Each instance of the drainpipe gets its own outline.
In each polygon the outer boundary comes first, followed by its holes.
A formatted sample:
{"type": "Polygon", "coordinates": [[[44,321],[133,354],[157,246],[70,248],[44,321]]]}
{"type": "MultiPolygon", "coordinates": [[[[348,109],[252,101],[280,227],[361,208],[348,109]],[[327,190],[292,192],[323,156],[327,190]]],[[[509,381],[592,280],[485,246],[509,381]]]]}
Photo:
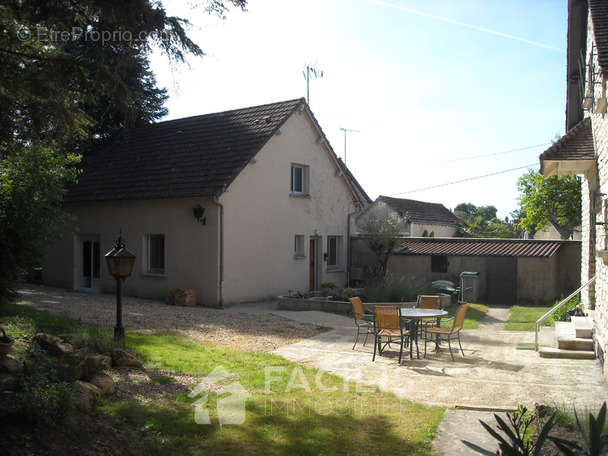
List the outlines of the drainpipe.
{"type": "Polygon", "coordinates": [[[220,203],[218,199],[218,195],[215,195],[213,198],[214,203],[220,208],[220,231],[219,242],[220,244],[219,261],[219,308],[223,308],[223,297],[224,275],[224,205],[220,203]]]}
{"type": "Polygon", "coordinates": [[[352,246],[350,228],[351,216],[359,214],[363,211],[360,208],[359,210],[348,214],[347,219],[347,243],[348,247],[347,252],[347,286],[350,287],[350,280],[352,263],[352,246]]]}

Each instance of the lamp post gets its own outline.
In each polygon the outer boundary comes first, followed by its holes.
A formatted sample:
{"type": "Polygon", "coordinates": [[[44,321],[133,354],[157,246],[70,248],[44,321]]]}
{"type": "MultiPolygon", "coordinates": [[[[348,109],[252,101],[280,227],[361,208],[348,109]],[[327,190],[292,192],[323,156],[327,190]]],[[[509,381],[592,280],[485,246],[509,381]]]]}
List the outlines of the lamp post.
{"type": "Polygon", "coordinates": [[[117,301],[117,322],[114,331],[114,336],[115,340],[121,340],[124,346],[125,335],[124,328],[122,324],[122,284],[126,277],[130,276],[136,256],[126,248],[120,231],[115,243],[114,249],[106,254],[105,256],[109,272],[116,280],[117,285],[116,289],[117,301]]]}

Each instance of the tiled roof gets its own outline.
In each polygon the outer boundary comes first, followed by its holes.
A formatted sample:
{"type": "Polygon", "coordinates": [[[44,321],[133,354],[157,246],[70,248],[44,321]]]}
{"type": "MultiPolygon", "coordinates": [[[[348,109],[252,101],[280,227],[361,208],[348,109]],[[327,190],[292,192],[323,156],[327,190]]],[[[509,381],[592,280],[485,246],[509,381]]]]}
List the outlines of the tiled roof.
{"type": "Polygon", "coordinates": [[[412,255],[434,255],[457,256],[487,256],[510,257],[551,257],[565,241],[516,240],[506,239],[455,239],[433,239],[415,240],[404,242],[396,253],[412,255]]]}
{"type": "Polygon", "coordinates": [[[605,0],[589,0],[589,6],[595,39],[595,43],[597,47],[598,62],[602,72],[608,72],[608,2],[605,0]]]}
{"type": "Polygon", "coordinates": [[[241,171],[291,115],[306,102],[302,98],[283,102],[151,124],[134,129],[128,135],[86,156],[83,161],[83,172],[80,176],[78,184],[71,188],[66,198],[67,202],[160,198],[217,195],[234,180],[241,171]]]}
{"type": "Polygon", "coordinates": [[[443,205],[438,203],[431,203],[413,200],[388,197],[384,196],[379,196],[378,201],[384,202],[396,211],[402,216],[408,215],[411,221],[422,221],[448,223],[456,223],[457,217],[443,205]]]}
{"type": "Polygon", "coordinates": [[[580,122],[575,126],[565,135],[539,156],[541,164],[541,174],[543,171],[544,161],[586,160],[596,160],[595,153],[592,129],[591,118],[587,117],[580,122]]]}

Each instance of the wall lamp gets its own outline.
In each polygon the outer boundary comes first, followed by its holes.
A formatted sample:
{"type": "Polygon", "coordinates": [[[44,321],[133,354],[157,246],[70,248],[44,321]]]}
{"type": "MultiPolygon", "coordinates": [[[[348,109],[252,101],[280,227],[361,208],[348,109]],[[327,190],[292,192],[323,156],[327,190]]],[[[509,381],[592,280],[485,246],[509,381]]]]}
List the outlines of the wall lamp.
{"type": "Polygon", "coordinates": [[[194,217],[197,221],[198,222],[202,222],[203,225],[206,225],[206,218],[203,217],[205,210],[206,209],[199,204],[193,208],[192,207],[194,217]]]}

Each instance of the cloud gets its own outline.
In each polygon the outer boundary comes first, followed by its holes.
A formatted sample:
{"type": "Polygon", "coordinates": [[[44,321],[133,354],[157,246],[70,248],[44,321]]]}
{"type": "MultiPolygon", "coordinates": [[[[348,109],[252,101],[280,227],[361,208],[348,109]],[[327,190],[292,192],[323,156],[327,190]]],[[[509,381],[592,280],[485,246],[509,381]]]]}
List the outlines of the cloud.
{"type": "Polygon", "coordinates": [[[557,47],[534,41],[508,34],[499,31],[486,28],[435,15],[403,6],[393,4],[379,0],[365,0],[368,2],[403,11],[441,21],[452,24],[486,33],[495,35],[543,48],[558,52],[565,53],[565,50],[557,47]]]}

